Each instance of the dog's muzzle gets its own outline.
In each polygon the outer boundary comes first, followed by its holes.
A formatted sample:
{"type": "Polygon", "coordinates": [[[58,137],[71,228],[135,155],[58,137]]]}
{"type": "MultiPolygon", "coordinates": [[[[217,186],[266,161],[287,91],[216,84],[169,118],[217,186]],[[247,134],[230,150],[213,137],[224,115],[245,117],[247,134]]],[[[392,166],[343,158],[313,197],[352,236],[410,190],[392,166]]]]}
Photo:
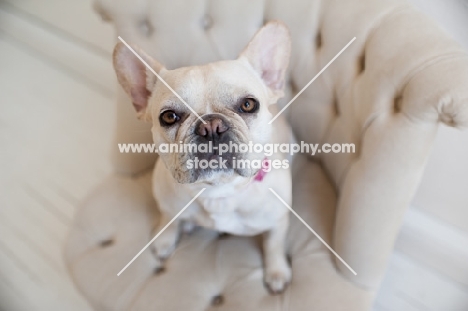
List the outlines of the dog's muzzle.
{"type": "Polygon", "coordinates": [[[207,142],[211,141],[213,143],[218,143],[223,137],[227,135],[230,128],[229,124],[225,117],[219,114],[208,114],[203,117],[203,119],[206,123],[205,124],[200,120],[196,123],[195,128],[195,134],[203,140],[207,142]]]}
{"type": "MultiPolygon", "coordinates": [[[[231,124],[222,114],[209,114],[202,117],[205,122],[205,124],[200,120],[198,120],[194,127],[194,134],[196,135],[194,142],[198,145],[205,145],[211,147],[205,151],[201,152],[199,147],[195,156],[201,160],[204,159],[208,160],[217,159],[220,155],[219,148],[220,144],[228,145],[231,141],[237,143],[237,138],[231,129],[231,124]]],[[[225,158],[232,158],[233,155],[230,151],[220,156],[225,158]]]]}

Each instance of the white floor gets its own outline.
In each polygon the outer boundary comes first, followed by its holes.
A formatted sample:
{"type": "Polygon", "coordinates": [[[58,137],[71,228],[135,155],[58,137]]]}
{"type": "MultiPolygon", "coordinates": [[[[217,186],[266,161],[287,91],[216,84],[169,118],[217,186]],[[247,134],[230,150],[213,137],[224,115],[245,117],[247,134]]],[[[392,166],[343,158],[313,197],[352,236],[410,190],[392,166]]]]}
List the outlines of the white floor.
{"type": "MultiPolygon", "coordinates": [[[[78,203],[110,170],[108,159],[109,142],[114,124],[112,116],[115,85],[111,67],[110,54],[114,39],[111,26],[102,23],[92,11],[90,1],[62,0],[0,0],[0,152],[0,310],[8,311],[55,310],[86,311],[91,309],[74,288],[68,276],[62,260],[62,247],[78,203]]],[[[460,248],[458,243],[447,245],[446,241],[456,239],[468,246],[466,235],[415,211],[411,211],[406,220],[381,291],[376,302],[375,311],[410,311],[417,310],[468,311],[468,248],[460,248]],[[432,229],[442,233],[431,237],[432,229]]]]}

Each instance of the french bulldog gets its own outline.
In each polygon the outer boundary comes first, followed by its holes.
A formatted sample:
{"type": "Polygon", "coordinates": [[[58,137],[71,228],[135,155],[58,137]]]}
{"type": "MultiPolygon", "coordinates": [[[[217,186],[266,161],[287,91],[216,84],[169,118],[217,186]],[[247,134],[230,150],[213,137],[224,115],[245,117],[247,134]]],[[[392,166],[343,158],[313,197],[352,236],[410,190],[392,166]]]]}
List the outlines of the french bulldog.
{"type": "MultiPolygon", "coordinates": [[[[131,46],[136,52],[186,103],[184,103],[122,43],[116,45],[113,55],[114,68],[119,82],[130,97],[139,118],[152,122],[152,137],[157,148],[165,144],[210,144],[215,147],[228,143],[249,144],[282,143],[289,130],[284,122],[277,121],[270,124],[278,100],[284,96],[285,77],[290,57],[291,43],[288,29],[282,22],[269,22],[258,31],[237,59],[169,70],[137,47],[131,46]]],[[[249,236],[263,234],[264,282],[269,292],[275,294],[283,292],[291,280],[292,274],[286,258],[285,243],[289,220],[289,210],[268,190],[272,187],[286,203],[291,204],[291,177],[289,169],[265,167],[236,167],[234,160],[261,161],[265,164],[265,155],[261,153],[230,150],[222,156],[216,151],[202,153],[194,150],[186,152],[160,153],[153,174],[153,193],[162,214],[155,232],[160,232],[202,188],[206,189],[181,215],[166,228],[154,242],[153,250],[161,264],[174,252],[182,226],[186,230],[200,226],[235,235],[249,236]],[[188,166],[195,158],[227,162],[223,167],[207,168],[188,166]]],[[[276,153],[267,160],[284,160],[283,155],[276,153]]]]}

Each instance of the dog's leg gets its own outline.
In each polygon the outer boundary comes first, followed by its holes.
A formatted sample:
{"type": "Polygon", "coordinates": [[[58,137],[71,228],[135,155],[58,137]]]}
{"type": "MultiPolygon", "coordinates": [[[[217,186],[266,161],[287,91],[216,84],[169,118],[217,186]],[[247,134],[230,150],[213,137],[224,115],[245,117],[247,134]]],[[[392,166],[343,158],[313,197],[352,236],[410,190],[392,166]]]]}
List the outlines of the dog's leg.
{"type": "Polygon", "coordinates": [[[182,232],[185,234],[189,235],[193,233],[196,227],[196,225],[194,221],[189,219],[182,221],[182,232]]]}
{"type": "MultiPolygon", "coordinates": [[[[181,220],[176,220],[169,225],[155,240],[152,245],[152,249],[155,254],[159,259],[164,260],[168,258],[172,254],[176,247],[177,241],[179,237],[180,232],[179,225],[181,220]]],[[[154,235],[158,234],[171,220],[171,217],[170,217],[164,213],[161,213],[161,218],[157,227],[154,233],[154,235]]]]}
{"type": "Polygon", "coordinates": [[[291,280],[291,270],[287,262],[285,250],[285,241],[288,228],[289,216],[287,213],[273,229],[265,233],[263,243],[265,268],[264,277],[265,283],[271,294],[278,294],[283,292],[291,280]]]}

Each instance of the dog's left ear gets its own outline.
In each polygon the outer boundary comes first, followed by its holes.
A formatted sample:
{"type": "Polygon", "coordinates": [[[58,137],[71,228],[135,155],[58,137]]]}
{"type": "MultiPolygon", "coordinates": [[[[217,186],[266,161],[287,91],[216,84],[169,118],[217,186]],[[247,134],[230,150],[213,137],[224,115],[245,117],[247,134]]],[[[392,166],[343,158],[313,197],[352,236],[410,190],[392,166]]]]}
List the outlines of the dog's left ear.
{"type": "Polygon", "coordinates": [[[284,96],[285,75],[289,62],[291,51],[291,40],[288,28],[283,22],[273,21],[268,23],[259,30],[240,55],[238,59],[246,59],[249,63],[258,73],[264,82],[272,92],[276,100],[284,96]]]}

